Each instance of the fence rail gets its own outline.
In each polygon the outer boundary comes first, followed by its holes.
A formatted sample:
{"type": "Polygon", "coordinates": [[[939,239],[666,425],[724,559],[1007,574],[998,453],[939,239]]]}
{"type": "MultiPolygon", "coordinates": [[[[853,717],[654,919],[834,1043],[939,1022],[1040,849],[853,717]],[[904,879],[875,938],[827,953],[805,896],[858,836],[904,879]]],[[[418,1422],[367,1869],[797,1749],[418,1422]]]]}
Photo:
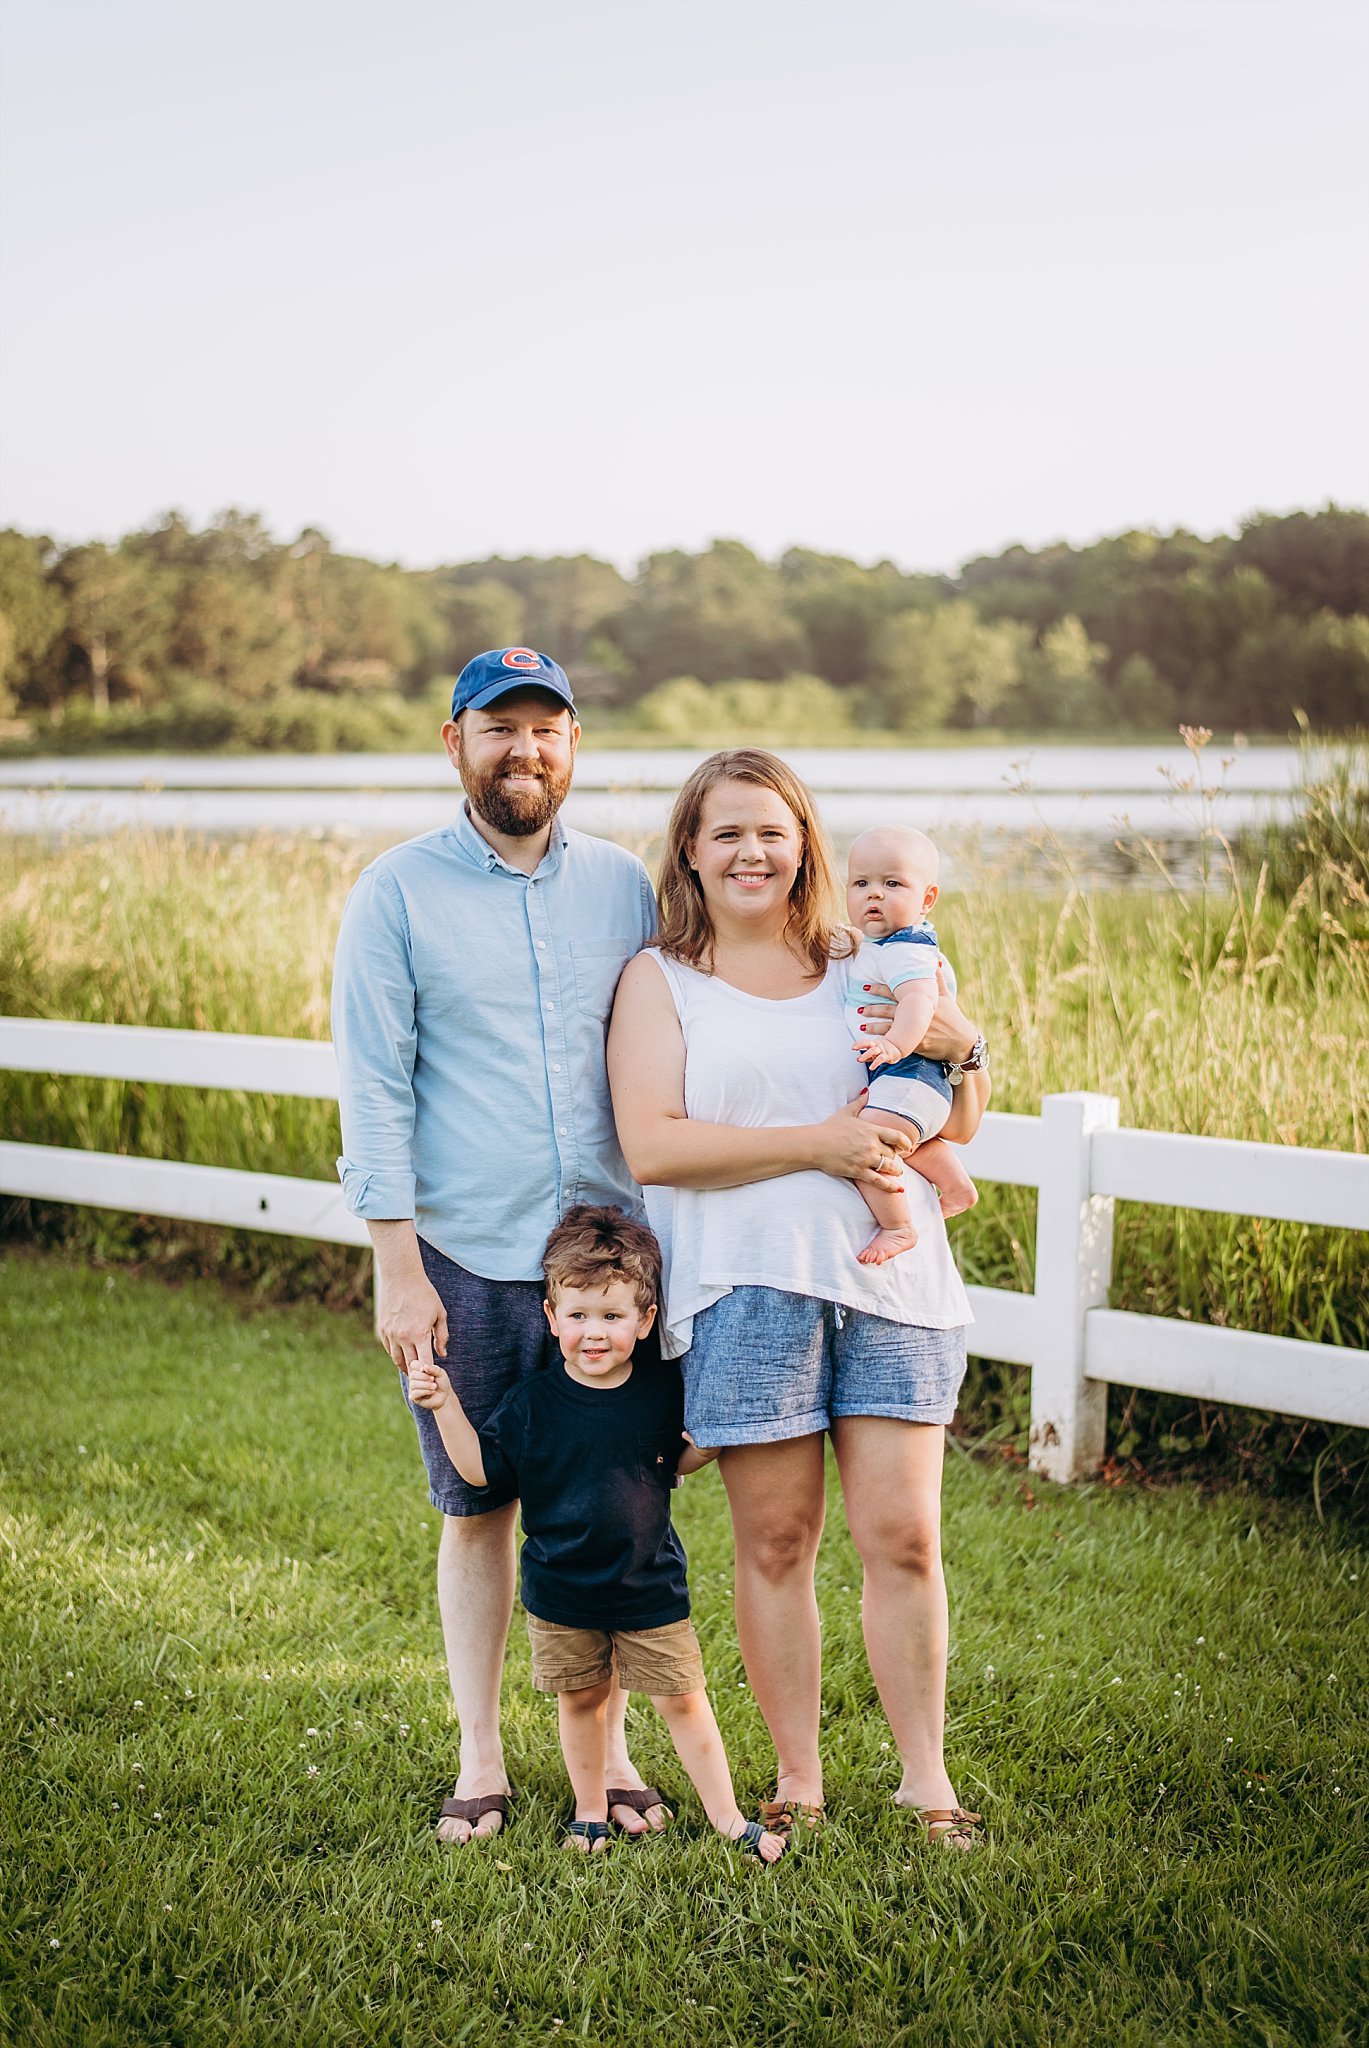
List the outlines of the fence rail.
{"type": "MultiPolygon", "coordinates": [[[[1095,1471],[1103,1456],[1107,1387],[1118,1384],[1283,1412],[1321,1421],[1369,1426],[1369,1367],[1358,1349],[1110,1310],[1113,1210],[1118,1199],[1369,1231],[1369,1159],[1360,1155],[1118,1128],[1118,1105],[1112,1097],[1080,1093],[1046,1096],[1039,1118],[990,1112],[964,1156],[976,1178],[1038,1189],[1035,1293],[970,1287],[975,1355],[1029,1367],[1032,1375],[1030,1463],[1041,1474],[1066,1481],[1095,1471]]],[[[0,1143],[0,1195],[66,1202],[361,1246],[369,1239],[332,1182],[20,1143],[0,1143]]],[[[278,1038],[0,1017],[0,1069],[328,1099],[338,1096],[336,1064],[331,1044],[278,1038]]]]}

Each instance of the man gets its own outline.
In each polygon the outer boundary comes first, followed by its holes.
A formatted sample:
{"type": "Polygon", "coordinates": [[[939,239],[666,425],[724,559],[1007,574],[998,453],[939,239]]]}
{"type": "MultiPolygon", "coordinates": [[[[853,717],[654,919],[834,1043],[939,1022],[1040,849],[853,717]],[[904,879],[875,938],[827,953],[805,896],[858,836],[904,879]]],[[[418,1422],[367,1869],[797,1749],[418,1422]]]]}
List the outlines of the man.
{"type": "MultiPolygon", "coordinates": [[[[574,1203],[612,1203],[640,1216],[640,1199],[619,1151],[608,1095],[603,1040],[620,969],[654,935],[654,896],[643,864],[627,851],[559,824],[580,732],[567,675],[545,654],[516,646],[478,655],[459,676],[442,738],[466,794],[454,823],[389,850],[363,872],[347,904],[339,936],[333,1002],[344,1154],[338,1163],[348,1208],[366,1220],[375,1250],[381,1340],[403,1375],[414,1361],[442,1358],[467,1412],[479,1426],[513,1385],[547,1360],[540,1253],[563,1210],[574,1203]]],[[[499,1831],[509,1811],[499,1720],[500,1679],[514,1591],[516,1499],[466,1485],[448,1459],[432,1415],[412,1405],[434,1505],[444,1514],[438,1561],[438,1601],[462,1749],[454,1795],[443,1804],[438,1839],[461,1843],[499,1831]]],[[[609,1784],[639,1795],[644,1789],[625,1752],[625,1694],[616,1687],[610,1705],[609,1784]]],[[[615,1807],[612,1817],[630,1833],[665,1824],[663,1808],[642,1799],[615,1807]]]]}

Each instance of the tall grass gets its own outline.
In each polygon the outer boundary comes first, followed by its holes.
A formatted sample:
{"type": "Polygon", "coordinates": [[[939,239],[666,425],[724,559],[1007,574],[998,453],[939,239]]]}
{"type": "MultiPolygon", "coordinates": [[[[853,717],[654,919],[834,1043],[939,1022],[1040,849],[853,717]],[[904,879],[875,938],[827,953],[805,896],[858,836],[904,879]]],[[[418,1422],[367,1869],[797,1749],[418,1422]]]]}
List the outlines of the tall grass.
{"type": "MultiPolygon", "coordinates": [[[[1361,1151],[1369,1138],[1369,904],[1365,891],[1363,757],[1343,773],[1344,789],[1312,789],[1300,825],[1249,856],[1222,834],[1219,783],[1204,779],[1202,735],[1194,735],[1194,778],[1178,795],[1196,808],[1210,867],[1206,887],[1186,892],[1166,876],[1159,848],[1138,846],[1162,885],[1144,893],[1090,893],[1078,885],[1059,846],[1059,890],[1035,894],[988,870],[941,906],[939,928],[960,972],[965,1004],[994,1042],[995,1107],[1032,1114],[1048,1091],[1085,1088],[1117,1095],[1124,1125],[1361,1151]]],[[[367,852],[327,840],[263,836],[248,843],[133,834],[45,850],[24,842],[0,843],[0,1013],[325,1038],[332,945],[343,902],[367,852]]],[[[1362,1235],[1125,1204],[1118,1209],[1113,1300],[1118,1306],[1349,1345],[1369,1344],[1369,1263],[1362,1235]]],[[[0,1075],[0,1136],[327,1177],[340,1143],[332,1105],[143,1084],[0,1075]]],[[[369,1271],[364,1253],[167,1222],[13,1203],[0,1213],[0,1233],[64,1243],[88,1257],[132,1258],[235,1275],[264,1295],[318,1295],[338,1305],[362,1297],[369,1271]]],[[[1363,1437],[1147,1396],[1114,1401],[1114,1454],[1149,1465],[1199,1450],[1328,1484],[1364,1474],[1363,1437]]],[[[954,1228],[965,1275],[986,1284],[1031,1288],[1035,1198],[1027,1191],[989,1187],[979,1208],[954,1228]]],[[[1024,1377],[986,1363],[968,1389],[968,1427],[1014,1445],[1026,1424],[1024,1377]]]]}

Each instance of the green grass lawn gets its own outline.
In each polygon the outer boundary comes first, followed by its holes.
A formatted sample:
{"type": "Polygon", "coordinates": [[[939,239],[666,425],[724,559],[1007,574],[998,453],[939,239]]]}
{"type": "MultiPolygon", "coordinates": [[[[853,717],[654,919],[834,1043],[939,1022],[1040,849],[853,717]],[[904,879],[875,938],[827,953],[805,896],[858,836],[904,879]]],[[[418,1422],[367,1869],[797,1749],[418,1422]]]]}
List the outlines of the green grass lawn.
{"type": "MultiPolygon", "coordinates": [[[[3,1796],[3,2007],[9,2038],[26,2044],[513,2043],[554,2041],[1091,2044],[1353,2042],[1369,1989],[1355,1933],[1365,1850],[1369,1560],[1349,1525],[1240,1493],[1048,1488],[1012,1464],[950,1459],[945,1539],[953,1605],[949,1749],[962,1797],[988,1816],[987,1844],[971,1858],[926,1849],[890,1803],[897,1767],[860,1650],[857,1567],[836,1506],[822,1556],[830,1826],[768,1876],[722,1849],[687,1795],[670,1835],[590,1863],[559,1850],[566,1805],[551,1704],[532,1695],[518,1629],[504,1684],[517,1819],[497,1845],[454,1856],[430,1840],[454,1754],[432,1581],[437,1531],[394,1376],[361,1322],[302,1307],[247,1311],[216,1290],[12,1256],[0,1275],[3,1649],[7,1768],[3,1796]]],[[[744,1804],[768,1790],[768,1747],[731,1638],[729,1532],[720,1482],[711,1472],[688,1482],[678,1507],[710,1678],[744,1804]]],[[[670,1789],[688,1790],[645,1704],[632,1708],[637,1759],[670,1789]]]]}

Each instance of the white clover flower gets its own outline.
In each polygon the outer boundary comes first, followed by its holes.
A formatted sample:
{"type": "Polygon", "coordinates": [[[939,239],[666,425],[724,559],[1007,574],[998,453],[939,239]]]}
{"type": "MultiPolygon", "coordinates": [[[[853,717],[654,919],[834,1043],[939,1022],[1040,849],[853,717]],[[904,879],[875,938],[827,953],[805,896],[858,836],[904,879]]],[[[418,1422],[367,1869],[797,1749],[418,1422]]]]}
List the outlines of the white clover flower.
{"type": "Polygon", "coordinates": [[[59,1938],[53,1937],[49,1939],[49,1944],[50,1949],[55,1949],[59,1948],[61,1944],[59,1938]]]}
{"type": "Polygon", "coordinates": [[[439,1918],[435,1918],[430,1922],[431,1931],[438,1933],[442,1931],[443,1927],[443,1921],[439,1918]]]}
{"type": "Polygon", "coordinates": [[[315,1777],[319,1775],[319,1766],[311,1764],[307,1768],[307,1775],[311,1777],[315,1777]]]}
{"type": "Polygon", "coordinates": [[[316,1737],[319,1733],[317,1727],[309,1726],[306,1730],[306,1735],[310,1737],[316,1737]]]}

